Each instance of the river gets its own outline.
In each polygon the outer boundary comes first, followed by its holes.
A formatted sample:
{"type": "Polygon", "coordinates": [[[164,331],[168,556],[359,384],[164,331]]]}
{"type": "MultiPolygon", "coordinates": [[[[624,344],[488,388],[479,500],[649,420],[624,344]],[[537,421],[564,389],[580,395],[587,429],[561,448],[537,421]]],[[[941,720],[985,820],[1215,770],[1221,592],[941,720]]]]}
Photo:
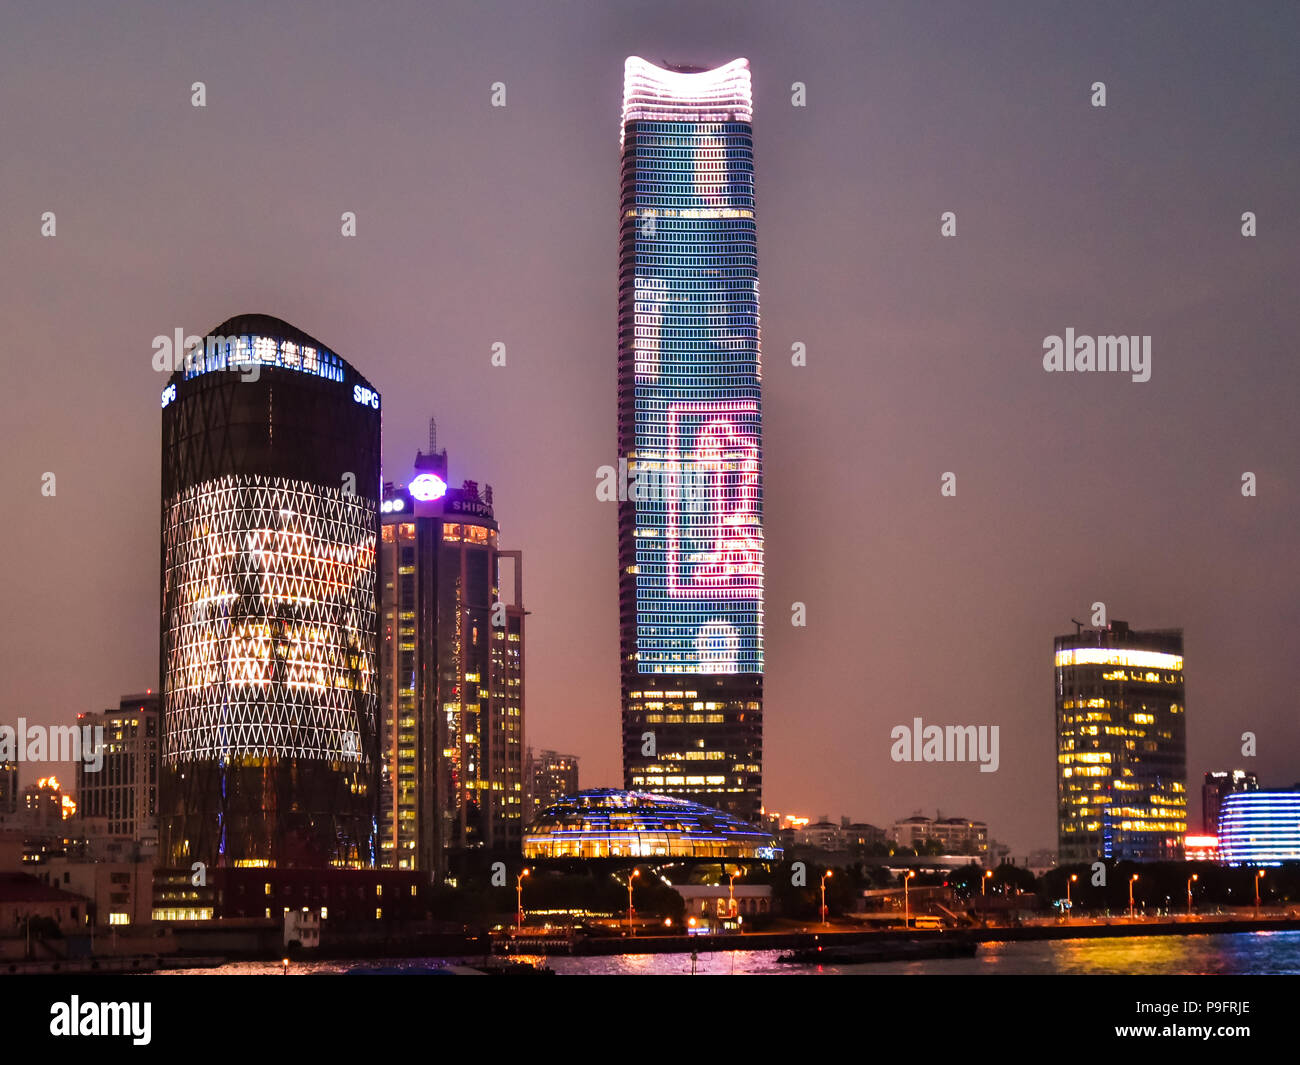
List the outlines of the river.
{"type": "MultiPolygon", "coordinates": [[[[834,974],[1061,975],[1249,975],[1300,974],[1300,931],[1223,934],[986,943],[974,958],[849,965],[788,965],[777,962],[780,951],[733,951],[700,953],[694,962],[689,954],[638,954],[592,957],[557,955],[543,960],[560,975],[627,975],[718,974],[755,975],[834,974]]],[[[418,970],[463,964],[460,959],[372,959],[358,961],[294,962],[289,974],[339,974],[351,969],[418,970]]],[[[283,967],[277,962],[234,962],[210,969],[174,971],[179,973],[236,975],[280,973],[283,967]]]]}

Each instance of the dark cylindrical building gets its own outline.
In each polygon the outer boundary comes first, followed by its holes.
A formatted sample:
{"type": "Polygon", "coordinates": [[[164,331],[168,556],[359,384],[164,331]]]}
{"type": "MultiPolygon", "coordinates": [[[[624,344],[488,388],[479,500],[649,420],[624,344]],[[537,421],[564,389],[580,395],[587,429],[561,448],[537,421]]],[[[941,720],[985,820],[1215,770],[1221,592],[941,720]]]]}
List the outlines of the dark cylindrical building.
{"type": "Polygon", "coordinates": [[[162,396],[161,688],[163,745],[160,772],[160,862],[165,865],[367,867],[375,864],[377,800],[376,673],[376,547],[380,490],[380,399],[377,391],[346,362],[302,331],[272,316],[244,315],[219,324],[172,375],[162,396]]]}

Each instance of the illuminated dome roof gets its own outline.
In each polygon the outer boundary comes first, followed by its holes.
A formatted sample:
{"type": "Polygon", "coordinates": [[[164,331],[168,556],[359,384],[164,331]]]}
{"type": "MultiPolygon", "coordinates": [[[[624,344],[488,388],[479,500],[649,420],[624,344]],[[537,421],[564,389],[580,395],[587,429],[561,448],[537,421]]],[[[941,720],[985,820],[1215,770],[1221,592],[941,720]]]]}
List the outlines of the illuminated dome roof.
{"type": "Polygon", "coordinates": [[[524,856],[533,859],[562,858],[651,858],[780,860],[783,852],[770,834],[727,813],[676,797],[639,792],[592,788],[564,798],[545,808],[523,833],[524,856]]]}

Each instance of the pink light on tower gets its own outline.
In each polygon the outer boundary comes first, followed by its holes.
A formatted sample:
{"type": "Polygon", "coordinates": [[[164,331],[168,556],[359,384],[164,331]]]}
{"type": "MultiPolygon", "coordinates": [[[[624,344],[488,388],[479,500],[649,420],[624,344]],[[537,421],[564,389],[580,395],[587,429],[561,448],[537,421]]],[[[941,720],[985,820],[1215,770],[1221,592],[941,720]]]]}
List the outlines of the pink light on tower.
{"type": "Polygon", "coordinates": [[[760,598],[762,594],[763,542],[758,506],[760,466],[758,441],[744,421],[758,422],[758,405],[752,400],[726,400],[671,404],[669,411],[669,474],[667,546],[668,592],[676,598],[760,598]],[[704,514],[687,523],[688,487],[698,494],[697,504],[704,514]]]}

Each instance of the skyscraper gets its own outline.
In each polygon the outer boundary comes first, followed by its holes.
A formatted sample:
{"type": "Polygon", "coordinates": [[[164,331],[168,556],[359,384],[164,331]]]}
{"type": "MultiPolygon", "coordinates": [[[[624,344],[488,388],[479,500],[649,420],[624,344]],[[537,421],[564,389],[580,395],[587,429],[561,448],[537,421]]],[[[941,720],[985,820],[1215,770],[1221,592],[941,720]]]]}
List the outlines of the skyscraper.
{"type": "Polygon", "coordinates": [[[1060,864],[1097,860],[1181,860],[1187,821],[1183,639],[1181,630],[1137,631],[1116,620],[1105,629],[1085,630],[1055,639],[1056,715],[1059,847],[1060,864]]]}
{"type": "Polygon", "coordinates": [[[381,827],[381,863],[389,867],[425,871],[434,882],[445,878],[454,851],[519,852],[524,816],[524,620],[521,552],[500,550],[491,489],[466,480],[459,489],[447,487],[447,452],[437,450],[432,431],[429,454],[417,453],[410,482],[402,486],[386,485],[381,510],[380,574],[381,728],[384,775],[381,827]]]}
{"type": "Polygon", "coordinates": [[[750,77],[747,60],[738,59],[718,68],[658,67],[632,56],[625,63],[619,287],[618,442],[629,483],[619,506],[621,700],[625,787],[689,798],[756,822],[761,811],[763,640],[763,562],[760,338],[750,77]]]}
{"type": "Polygon", "coordinates": [[[374,864],[376,806],[376,547],[380,485],[380,397],[346,361],[300,330],[268,315],[244,315],[221,323],[172,375],[162,396],[162,571],[161,594],[162,763],[160,783],[161,860],[164,865],[363,868],[374,864]]]}

